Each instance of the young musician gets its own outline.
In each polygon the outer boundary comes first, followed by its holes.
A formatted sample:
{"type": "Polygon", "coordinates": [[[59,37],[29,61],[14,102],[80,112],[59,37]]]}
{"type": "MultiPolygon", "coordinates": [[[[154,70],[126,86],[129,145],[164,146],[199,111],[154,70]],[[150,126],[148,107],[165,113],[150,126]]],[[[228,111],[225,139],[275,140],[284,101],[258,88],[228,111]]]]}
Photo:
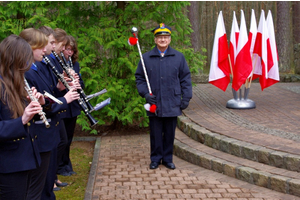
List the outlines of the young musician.
{"type": "MultiPolygon", "coordinates": [[[[61,106],[56,103],[50,102],[43,108],[46,110],[47,118],[51,127],[47,128],[37,120],[34,125],[38,133],[38,145],[42,162],[41,166],[35,170],[31,173],[31,177],[33,177],[30,183],[29,194],[28,192],[27,199],[30,200],[37,199],[41,199],[42,192],[45,186],[47,174],[52,168],[54,161],[51,159],[53,155],[55,155],[57,146],[60,140],[59,134],[60,124],[59,125],[60,117],[60,113],[67,108],[67,104],[78,98],[79,96],[75,91],[71,90],[63,97],[58,99],[64,103],[61,106]]],[[[48,44],[48,39],[46,35],[40,31],[33,28],[29,28],[24,30],[19,35],[26,40],[31,46],[34,57],[34,61],[38,62],[42,61],[44,55],[47,50],[46,47],[48,44]]],[[[53,95],[54,90],[50,83],[48,78],[44,76],[40,67],[33,63],[30,69],[25,75],[30,85],[36,86],[37,90],[41,92],[45,91],[53,95]]],[[[52,188],[53,190],[54,178],[54,174],[53,178],[48,181],[52,183],[52,188]]]]}
{"type": "Polygon", "coordinates": [[[31,95],[41,102],[31,101],[28,105],[28,95],[25,90],[24,73],[29,69],[32,62],[32,52],[30,46],[25,40],[18,36],[14,35],[10,35],[0,43],[0,130],[0,199],[3,200],[11,199],[22,200],[26,197],[28,186],[30,170],[37,168],[41,162],[36,141],[37,135],[31,129],[33,122],[32,118],[42,110],[40,103],[45,103],[41,94],[36,92],[33,88],[31,95]]]}
{"type": "MultiPolygon", "coordinates": [[[[78,103],[78,102],[75,102],[75,101],[67,105],[69,106],[67,110],[67,116],[68,117],[64,118],[64,122],[67,134],[68,139],[68,143],[63,154],[62,159],[59,163],[58,172],[58,174],[77,174],[73,170],[72,164],[70,158],[70,148],[72,141],[76,124],[77,116],[81,114],[81,109],[78,103]]],[[[67,40],[65,48],[63,52],[64,58],[65,58],[67,63],[72,70],[78,75],[79,82],[81,86],[81,88],[84,88],[84,83],[80,75],[80,67],[78,62],[77,61],[78,55],[78,51],[76,42],[74,38],[70,35],[69,34],[66,38],[67,40]]]]}
{"type": "MultiPolygon", "coordinates": [[[[46,179],[46,183],[42,195],[42,197],[46,199],[50,197],[50,198],[55,196],[54,191],[60,190],[59,186],[62,187],[69,185],[67,183],[63,183],[57,179],[57,175],[56,175],[58,164],[58,160],[62,160],[61,159],[62,154],[59,152],[63,152],[66,147],[67,143],[67,136],[62,118],[65,114],[67,109],[65,109],[60,116],[60,131],[59,129],[60,141],[56,150],[55,149],[56,154],[52,156],[52,161],[53,159],[51,170],[48,171],[48,178],[46,179]],[[53,185],[53,180],[55,181],[53,185]]],[[[65,88],[58,88],[61,83],[55,75],[51,66],[46,63],[45,59],[41,62],[37,62],[35,63],[41,70],[45,76],[49,81],[52,88],[53,86],[53,92],[55,96],[59,97],[65,95],[65,88]]],[[[47,36],[49,41],[46,47],[46,56],[53,65],[53,61],[51,57],[51,53],[58,47],[61,48],[61,44],[58,44],[55,38],[56,34],[52,28],[45,26],[43,26],[38,29],[41,31],[47,36]]],[[[56,70],[59,69],[56,65],[55,67],[56,70]]]]}

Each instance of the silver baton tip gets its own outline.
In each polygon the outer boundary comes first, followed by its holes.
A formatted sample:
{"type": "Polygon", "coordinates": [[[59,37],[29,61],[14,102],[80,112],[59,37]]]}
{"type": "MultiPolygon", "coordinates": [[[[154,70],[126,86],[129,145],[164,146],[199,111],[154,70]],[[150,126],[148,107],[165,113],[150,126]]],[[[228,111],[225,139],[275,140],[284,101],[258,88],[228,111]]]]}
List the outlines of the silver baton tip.
{"type": "Polygon", "coordinates": [[[133,33],[138,32],[138,29],[136,27],[132,27],[131,32],[133,33]]]}

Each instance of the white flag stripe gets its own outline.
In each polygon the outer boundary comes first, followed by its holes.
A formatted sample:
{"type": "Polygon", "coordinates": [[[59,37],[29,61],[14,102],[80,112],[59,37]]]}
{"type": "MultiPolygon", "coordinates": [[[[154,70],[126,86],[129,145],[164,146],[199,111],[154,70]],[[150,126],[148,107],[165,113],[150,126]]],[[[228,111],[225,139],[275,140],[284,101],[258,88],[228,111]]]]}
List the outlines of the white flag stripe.
{"type": "Polygon", "coordinates": [[[256,64],[255,68],[254,69],[254,74],[261,75],[262,75],[262,70],[265,70],[265,76],[266,80],[268,78],[267,67],[267,47],[268,31],[267,29],[265,17],[264,10],[261,11],[260,21],[258,27],[258,33],[261,33],[262,37],[261,48],[262,48],[261,53],[262,51],[262,59],[265,65],[264,69],[262,69],[262,65],[260,60],[254,61],[256,64]]]}
{"type": "Polygon", "coordinates": [[[248,41],[248,37],[247,32],[246,24],[243,10],[241,10],[241,22],[239,36],[237,50],[237,55],[241,50],[244,46],[245,46],[248,41]]]}
{"type": "Polygon", "coordinates": [[[222,11],[220,11],[217,22],[213,47],[211,62],[210,69],[209,77],[209,81],[214,81],[225,77],[226,76],[222,70],[218,67],[218,48],[219,38],[223,36],[226,32],[222,14],[222,11]]]}
{"type": "Polygon", "coordinates": [[[277,49],[275,37],[275,33],[274,28],[272,15],[270,10],[269,10],[267,18],[267,25],[269,36],[270,43],[272,54],[273,62],[274,64],[270,70],[269,73],[268,77],[275,80],[279,81],[280,78],[279,77],[278,59],[277,49]]]}
{"type": "Polygon", "coordinates": [[[252,33],[252,37],[250,47],[251,56],[253,53],[253,51],[255,43],[257,32],[257,25],[256,21],[255,14],[254,10],[252,8],[251,18],[250,27],[250,31],[248,31],[252,33]]]}
{"type": "Polygon", "coordinates": [[[237,49],[238,41],[236,37],[236,33],[239,33],[239,29],[236,17],[235,11],[233,11],[233,19],[230,38],[230,43],[232,43],[233,51],[234,55],[234,59],[233,64],[235,64],[236,60],[237,53],[237,49]]]}

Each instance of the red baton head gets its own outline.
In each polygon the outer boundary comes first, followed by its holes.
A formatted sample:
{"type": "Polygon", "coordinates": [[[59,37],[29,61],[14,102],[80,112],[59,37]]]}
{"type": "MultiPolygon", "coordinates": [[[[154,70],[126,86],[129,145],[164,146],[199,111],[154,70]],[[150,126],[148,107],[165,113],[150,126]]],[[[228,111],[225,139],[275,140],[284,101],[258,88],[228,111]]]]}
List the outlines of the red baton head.
{"type": "Polygon", "coordinates": [[[128,40],[128,44],[132,46],[137,44],[138,38],[132,37],[131,36],[128,40]]]}

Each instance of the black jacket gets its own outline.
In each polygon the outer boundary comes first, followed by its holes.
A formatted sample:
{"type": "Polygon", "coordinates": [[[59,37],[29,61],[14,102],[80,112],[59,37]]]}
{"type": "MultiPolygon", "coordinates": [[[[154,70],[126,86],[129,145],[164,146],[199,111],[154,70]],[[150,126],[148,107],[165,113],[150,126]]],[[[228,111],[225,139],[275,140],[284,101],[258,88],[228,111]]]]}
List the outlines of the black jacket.
{"type": "MultiPolygon", "coordinates": [[[[173,49],[169,46],[165,55],[161,57],[156,46],[150,51],[144,54],[143,53],[143,58],[151,88],[152,92],[156,97],[157,115],[159,117],[174,117],[182,114],[181,108],[180,110],[181,101],[185,101],[189,102],[192,97],[192,87],[190,71],[183,54],[173,49]]],[[[143,97],[148,93],[149,93],[141,61],[140,61],[137,69],[135,74],[136,80],[136,84],[139,94],[143,97]]],[[[147,112],[148,116],[154,116],[154,113],[147,112]]]]}

